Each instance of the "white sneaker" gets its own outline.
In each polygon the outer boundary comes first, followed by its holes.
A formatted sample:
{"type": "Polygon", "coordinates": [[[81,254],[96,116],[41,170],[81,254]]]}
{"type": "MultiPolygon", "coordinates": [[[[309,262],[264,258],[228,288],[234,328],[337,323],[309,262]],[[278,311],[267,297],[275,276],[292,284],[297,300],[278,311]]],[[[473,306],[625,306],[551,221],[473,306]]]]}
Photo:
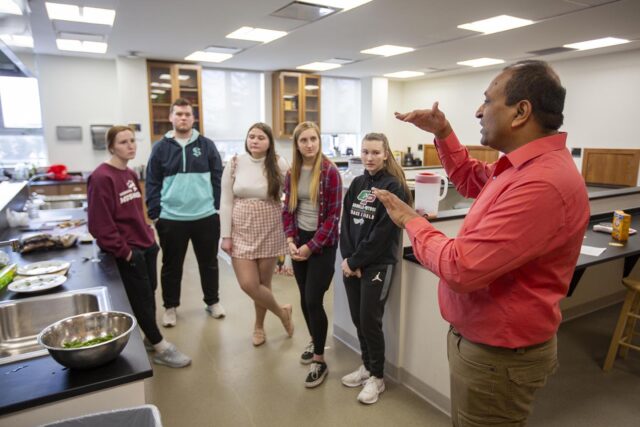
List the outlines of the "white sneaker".
{"type": "Polygon", "coordinates": [[[171,327],[176,326],[177,321],[176,316],[176,309],[177,308],[173,307],[165,310],[165,311],[162,318],[162,325],[165,327],[171,327]]]}
{"type": "Polygon", "coordinates": [[[219,302],[212,305],[208,305],[205,309],[209,314],[211,316],[216,319],[221,318],[226,316],[226,312],[223,306],[219,302]]]}
{"type": "Polygon", "coordinates": [[[343,385],[350,387],[358,387],[364,384],[366,380],[370,379],[370,372],[362,364],[357,370],[347,375],[343,376],[341,380],[343,385]]]}
{"type": "Polygon", "coordinates": [[[385,389],[385,385],[383,379],[372,376],[366,381],[362,390],[359,394],[357,398],[359,402],[366,404],[372,404],[377,402],[379,396],[385,389]]]}
{"type": "Polygon", "coordinates": [[[182,353],[176,348],[174,344],[170,344],[169,348],[162,352],[156,352],[152,358],[154,363],[163,365],[168,366],[174,368],[181,368],[187,366],[191,364],[191,358],[182,353]]]}

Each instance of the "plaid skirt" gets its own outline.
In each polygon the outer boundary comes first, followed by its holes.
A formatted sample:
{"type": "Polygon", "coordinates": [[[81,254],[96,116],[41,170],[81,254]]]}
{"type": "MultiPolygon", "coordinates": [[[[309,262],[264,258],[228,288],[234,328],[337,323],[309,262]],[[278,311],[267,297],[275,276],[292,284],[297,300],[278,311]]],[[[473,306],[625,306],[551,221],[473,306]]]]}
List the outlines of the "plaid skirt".
{"type": "Polygon", "coordinates": [[[232,214],[232,257],[246,259],[270,258],[286,254],[286,240],[283,229],[281,203],[270,200],[246,199],[234,199],[232,214]]]}

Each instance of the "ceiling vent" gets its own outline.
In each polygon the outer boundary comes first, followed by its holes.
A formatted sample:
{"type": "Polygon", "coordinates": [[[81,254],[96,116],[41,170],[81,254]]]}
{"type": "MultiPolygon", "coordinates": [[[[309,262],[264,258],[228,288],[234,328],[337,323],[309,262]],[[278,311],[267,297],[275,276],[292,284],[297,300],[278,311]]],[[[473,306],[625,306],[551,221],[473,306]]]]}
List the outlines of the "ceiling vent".
{"type": "Polygon", "coordinates": [[[282,18],[299,20],[308,22],[312,22],[330,15],[340,10],[341,9],[325,6],[314,5],[301,2],[295,1],[277,10],[270,15],[273,16],[282,18]]]}
{"type": "Polygon", "coordinates": [[[542,56],[561,53],[575,51],[575,49],[568,48],[562,47],[553,47],[555,48],[550,48],[532,51],[526,52],[528,53],[537,56],[542,56]]]}

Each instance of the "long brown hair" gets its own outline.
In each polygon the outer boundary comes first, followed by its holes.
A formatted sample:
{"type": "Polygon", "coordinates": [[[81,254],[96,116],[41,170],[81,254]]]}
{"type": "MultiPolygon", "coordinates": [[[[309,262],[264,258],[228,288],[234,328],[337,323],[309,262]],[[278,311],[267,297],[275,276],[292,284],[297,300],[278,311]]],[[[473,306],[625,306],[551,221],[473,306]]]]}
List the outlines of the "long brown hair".
{"type": "Polygon", "coordinates": [[[397,178],[401,185],[406,196],[406,200],[407,204],[412,205],[413,203],[411,192],[407,184],[406,178],[403,170],[397,162],[391,151],[387,137],[384,133],[367,133],[363,139],[363,141],[367,140],[372,141],[382,141],[383,149],[388,158],[384,161],[383,168],[388,174],[397,178]]]}
{"type": "Polygon", "coordinates": [[[269,141],[269,145],[266,153],[264,165],[266,178],[268,183],[268,196],[275,201],[280,201],[280,193],[283,183],[282,173],[278,165],[278,160],[275,151],[275,144],[271,127],[265,123],[259,122],[254,124],[249,129],[245,141],[245,151],[251,155],[247,145],[248,136],[250,131],[256,128],[264,132],[267,136],[269,141]]]}
{"type": "Polygon", "coordinates": [[[306,121],[297,125],[293,133],[293,150],[291,172],[289,201],[288,208],[289,212],[295,212],[298,202],[298,185],[303,163],[303,159],[298,147],[298,140],[302,132],[312,128],[316,133],[318,138],[319,148],[318,152],[314,161],[309,188],[311,201],[313,205],[317,206],[318,202],[321,172],[322,161],[326,158],[322,153],[320,129],[314,122],[306,121]]]}

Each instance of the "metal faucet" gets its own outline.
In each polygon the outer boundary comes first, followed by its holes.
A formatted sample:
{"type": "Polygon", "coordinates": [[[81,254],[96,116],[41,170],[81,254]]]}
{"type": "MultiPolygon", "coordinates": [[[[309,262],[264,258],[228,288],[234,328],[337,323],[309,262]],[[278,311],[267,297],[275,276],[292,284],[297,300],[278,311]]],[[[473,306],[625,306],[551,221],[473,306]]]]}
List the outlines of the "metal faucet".
{"type": "Polygon", "coordinates": [[[5,241],[0,241],[0,247],[6,246],[10,246],[13,252],[19,252],[21,248],[21,244],[20,240],[16,239],[13,239],[5,241]]]}
{"type": "Polygon", "coordinates": [[[52,173],[40,173],[42,174],[37,174],[28,179],[27,184],[28,197],[31,199],[32,197],[31,188],[31,184],[38,179],[44,177],[51,178],[55,175],[52,173]]]}

